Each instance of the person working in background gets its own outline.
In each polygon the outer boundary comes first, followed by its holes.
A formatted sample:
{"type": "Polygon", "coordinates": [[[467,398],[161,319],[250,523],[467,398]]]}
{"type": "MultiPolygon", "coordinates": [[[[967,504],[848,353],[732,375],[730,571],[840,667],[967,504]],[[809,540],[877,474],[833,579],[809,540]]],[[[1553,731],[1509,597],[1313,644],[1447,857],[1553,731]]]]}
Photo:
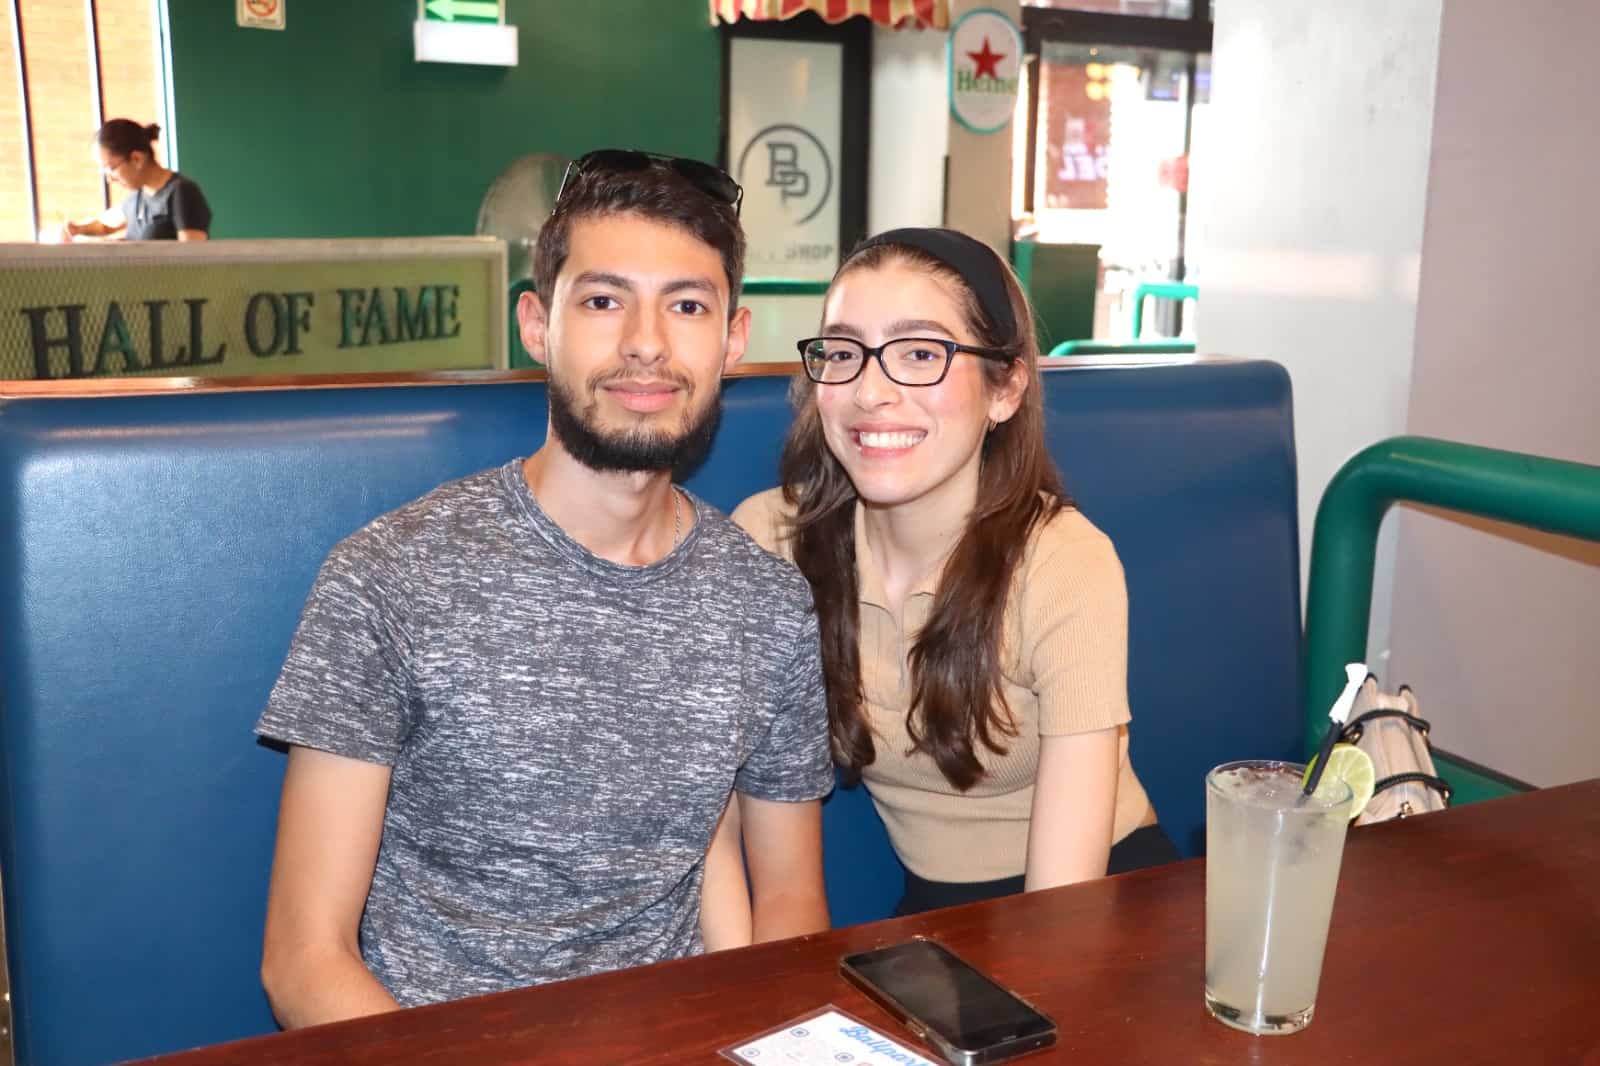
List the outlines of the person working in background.
{"type": "Polygon", "coordinates": [[[130,191],[128,196],[93,220],[64,222],[59,237],[64,243],[80,238],[118,238],[130,240],[165,240],[196,241],[208,239],[212,218],[211,210],[199,185],[180,173],[168,169],[155,160],[154,143],[159,133],[159,125],[141,125],[120,117],[107,122],[97,133],[96,144],[103,172],[108,180],[130,191]]]}

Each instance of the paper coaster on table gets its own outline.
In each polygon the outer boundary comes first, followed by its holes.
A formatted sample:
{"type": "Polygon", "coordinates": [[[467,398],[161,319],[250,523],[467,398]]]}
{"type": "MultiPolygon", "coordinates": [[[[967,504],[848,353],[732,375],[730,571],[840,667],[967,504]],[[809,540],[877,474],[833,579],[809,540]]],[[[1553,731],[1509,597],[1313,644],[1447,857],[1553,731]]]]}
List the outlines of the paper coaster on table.
{"type": "Polygon", "coordinates": [[[723,1057],[746,1066],[911,1066],[941,1066],[938,1062],[891,1039],[829,1003],[823,1008],[723,1049],[720,1053],[723,1057]]]}

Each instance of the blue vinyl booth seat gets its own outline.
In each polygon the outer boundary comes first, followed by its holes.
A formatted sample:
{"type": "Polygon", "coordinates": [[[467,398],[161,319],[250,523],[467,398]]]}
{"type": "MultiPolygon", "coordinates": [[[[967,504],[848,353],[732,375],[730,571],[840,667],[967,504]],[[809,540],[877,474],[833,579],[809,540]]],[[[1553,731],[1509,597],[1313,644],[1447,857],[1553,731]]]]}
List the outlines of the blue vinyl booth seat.
{"type": "MultiPolygon", "coordinates": [[[[283,753],[255,741],[250,728],[276,676],[314,573],[330,546],[371,519],[444,481],[536,449],[546,429],[543,383],[523,382],[0,401],[0,848],[18,1063],[98,1063],[271,1031],[274,1024],[258,981],[259,954],[283,753]]],[[[1131,601],[1130,676],[1133,760],[1169,832],[1188,855],[1201,845],[1204,770],[1231,757],[1294,757],[1299,743],[1299,612],[1294,457],[1288,376],[1274,363],[1218,362],[1167,366],[1052,369],[1045,374],[1050,446],[1083,510],[1113,537],[1127,570],[1131,601]]],[[[727,382],[725,415],[711,457],[688,484],[722,509],[771,484],[789,415],[783,377],[743,377],[727,382]]],[[[885,916],[900,892],[900,870],[869,801],[860,789],[836,791],[825,808],[828,890],[839,924],[885,916]]]]}

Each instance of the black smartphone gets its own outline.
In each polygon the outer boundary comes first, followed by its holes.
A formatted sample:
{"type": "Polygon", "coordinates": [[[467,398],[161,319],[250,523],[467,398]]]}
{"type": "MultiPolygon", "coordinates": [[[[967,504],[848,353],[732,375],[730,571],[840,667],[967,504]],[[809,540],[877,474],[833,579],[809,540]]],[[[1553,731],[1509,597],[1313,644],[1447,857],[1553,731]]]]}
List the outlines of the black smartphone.
{"type": "Polygon", "coordinates": [[[1001,1061],[1054,1044],[1057,1030],[1052,1020],[933,939],[919,938],[842,958],[840,966],[842,976],[907,1025],[912,1032],[935,1047],[943,1058],[956,1066],[973,1066],[1001,1061]]]}

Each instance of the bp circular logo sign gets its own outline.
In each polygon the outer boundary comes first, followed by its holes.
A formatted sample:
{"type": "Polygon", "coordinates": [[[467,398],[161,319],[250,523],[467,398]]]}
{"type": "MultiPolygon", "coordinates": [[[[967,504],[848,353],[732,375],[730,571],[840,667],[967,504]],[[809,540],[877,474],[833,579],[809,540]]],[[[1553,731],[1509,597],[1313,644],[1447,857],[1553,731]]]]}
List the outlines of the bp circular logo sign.
{"type": "Polygon", "coordinates": [[[746,144],[740,155],[735,176],[745,191],[745,206],[759,216],[802,227],[818,216],[830,200],[834,180],[832,163],[822,142],[809,131],[797,125],[777,124],[762,129],[746,144]]]}
{"type": "Polygon", "coordinates": [[[1007,15],[993,9],[981,8],[967,12],[950,30],[948,49],[951,114],[968,129],[981,133],[999,132],[1008,125],[1015,109],[1019,86],[1023,42],[1019,28],[1007,15]]]}

